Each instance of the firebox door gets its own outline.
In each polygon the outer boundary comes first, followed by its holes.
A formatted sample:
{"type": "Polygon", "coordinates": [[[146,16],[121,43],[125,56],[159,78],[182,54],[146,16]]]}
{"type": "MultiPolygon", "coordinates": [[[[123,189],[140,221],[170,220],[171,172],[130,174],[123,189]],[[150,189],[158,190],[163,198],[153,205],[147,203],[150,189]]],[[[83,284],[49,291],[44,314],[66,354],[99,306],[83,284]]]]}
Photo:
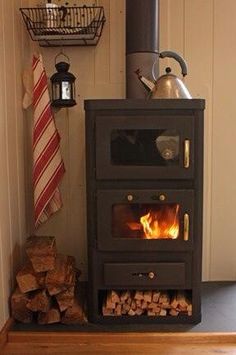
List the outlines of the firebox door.
{"type": "Polygon", "coordinates": [[[149,190],[127,190],[123,191],[117,190],[99,190],[97,194],[97,209],[98,213],[97,228],[97,232],[98,246],[100,250],[129,250],[133,251],[152,250],[182,250],[191,249],[193,242],[193,237],[192,233],[193,227],[193,204],[194,194],[192,190],[167,190],[163,191],[149,190]]]}

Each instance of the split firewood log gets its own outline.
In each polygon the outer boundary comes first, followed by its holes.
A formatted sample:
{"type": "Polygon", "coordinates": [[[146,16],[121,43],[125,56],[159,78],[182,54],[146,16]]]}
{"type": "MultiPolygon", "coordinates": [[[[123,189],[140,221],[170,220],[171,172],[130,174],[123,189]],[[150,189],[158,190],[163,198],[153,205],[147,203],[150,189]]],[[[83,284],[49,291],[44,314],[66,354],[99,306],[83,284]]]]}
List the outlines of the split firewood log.
{"type": "Polygon", "coordinates": [[[122,305],[121,304],[117,304],[116,309],[115,307],[114,314],[117,316],[121,316],[122,314],[122,305]]]}
{"type": "Polygon", "coordinates": [[[159,315],[162,316],[166,316],[167,314],[167,310],[165,309],[160,309],[159,315]]]}
{"type": "Polygon", "coordinates": [[[147,309],[148,304],[144,299],[142,302],[141,308],[143,309],[147,309]]]}
{"type": "Polygon", "coordinates": [[[137,300],[141,301],[142,300],[144,299],[144,295],[142,291],[135,291],[134,299],[137,300]]]}
{"type": "Polygon", "coordinates": [[[56,299],[59,307],[60,311],[61,312],[65,311],[68,307],[72,306],[75,298],[75,287],[73,286],[67,289],[68,290],[63,291],[55,296],[56,299]]]}
{"type": "Polygon", "coordinates": [[[43,288],[45,285],[45,274],[44,272],[36,273],[30,263],[27,263],[27,264],[23,266],[21,270],[17,273],[16,277],[17,283],[22,293],[23,292],[24,293],[32,291],[43,288]]]}
{"type": "Polygon", "coordinates": [[[120,298],[118,292],[113,290],[111,292],[111,301],[114,303],[119,303],[120,302],[120,298]]]}
{"type": "Polygon", "coordinates": [[[160,302],[159,301],[159,298],[161,293],[158,291],[153,291],[152,297],[152,301],[156,303],[160,302]]]}
{"type": "Polygon", "coordinates": [[[130,291],[126,290],[128,291],[122,291],[120,297],[121,302],[123,302],[127,300],[127,299],[131,297],[131,295],[130,291]]]}
{"type": "Polygon", "coordinates": [[[115,309],[116,305],[116,304],[112,299],[112,291],[109,291],[107,294],[106,299],[106,303],[105,307],[108,309],[115,309]]]}
{"type": "Polygon", "coordinates": [[[129,316],[135,316],[136,314],[135,310],[134,310],[130,308],[129,312],[128,313],[129,316]]]}
{"type": "Polygon", "coordinates": [[[103,316],[110,316],[114,315],[114,310],[106,307],[105,301],[102,307],[102,312],[103,316]]]}
{"type": "Polygon", "coordinates": [[[187,300],[186,295],[184,291],[179,292],[181,291],[177,292],[177,296],[176,297],[180,308],[182,308],[182,310],[186,310],[188,305],[189,305],[189,302],[187,300]]]}
{"type": "Polygon", "coordinates": [[[61,292],[66,290],[70,287],[74,286],[76,278],[75,261],[74,257],[70,256],[67,256],[58,254],[56,258],[55,267],[54,269],[47,272],[46,279],[45,281],[47,289],[50,295],[55,295],[60,293],[61,292]]]}
{"type": "Polygon", "coordinates": [[[161,292],[159,298],[159,303],[162,304],[169,304],[170,302],[170,297],[168,293],[166,292],[161,292]]]}
{"type": "Polygon", "coordinates": [[[81,295],[76,293],[76,296],[73,305],[67,308],[65,312],[62,317],[61,322],[64,324],[83,324],[88,322],[86,315],[86,312],[85,301],[81,295]]]}
{"type": "Polygon", "coordinates": [[[11,297],[11,310],[12,316],[14,319],[23,323],[31,323],[33,318],[33,314],[27,307],[28,301],[29,303],[29,298],[28,294],[22,293],[18,287],[14,292],[11,297]]]}
{"type": "Polygon", "coordinates": [[[135,300],[133,299],[131,303],[131,308],[132,310],[136,310],[137,306],[135,300]]]}
{"type": "Polygon", "coordinates": [[[169,315],[174,316],[178,316],[179,315],[179,311],[176,309],[173,308],[169,310],[169,315]]]}
{"type": "Polygon", "coordinates": [[[139,316],[143,314],[144,312],[144,310],[142,308],[138,307],[135,312],[137,316],[138,315],[139,316]]]}
{"type": "Polygon", "coordinates": [[[59,323],[61,319],[61,317],[60,312],[58,308],[52,307],[46,312],[39,312],[38,315],[38,323],[44,325],[44,324],[48,324],[59,323]]]}
{"type": "Polygon", "coordinates": [[[26,306],[27,306],[27,308],[34,312],[40,311],[41,312],[48,312],[50,308],[51,304],[51,299],[48,295],[46,291],[47,290],[41,290],[34,292],[31,296],[26,306]]]}
{"type": "Polygon", "coordinates": [[[192,316],[192,304],[189,304],[187,308],[188,316],[192,316]]]}
{"type": "Polygon", "coordinates": [[[56,246],[55,237],[47,236],[32,236],[27,239],[26,244],[26,252],[29,258],[30,259],[34,269],[37,272],[44,272],[49,270],[53,270],[55,266],[56,250],[56,246]]]}
{"type": "Polygon", "coordinates": [[[144,301],[151,303],[152,299],[152,291],[145,291],[143,297],[144,301]]]}
{"type": "Polygon", "coordinates": [[[131,307],[129,304],[125,303],[126,304],[123,304],[122,308],[125,312],[126,310],[126,313],[128,313],[131,307]]]}
{"type": "Polygon", "coordinates": [[[176,293],[172,298],[170,304],[171,308],[176,309],[177,309],[179,302],[178,303],[176,293]]]}

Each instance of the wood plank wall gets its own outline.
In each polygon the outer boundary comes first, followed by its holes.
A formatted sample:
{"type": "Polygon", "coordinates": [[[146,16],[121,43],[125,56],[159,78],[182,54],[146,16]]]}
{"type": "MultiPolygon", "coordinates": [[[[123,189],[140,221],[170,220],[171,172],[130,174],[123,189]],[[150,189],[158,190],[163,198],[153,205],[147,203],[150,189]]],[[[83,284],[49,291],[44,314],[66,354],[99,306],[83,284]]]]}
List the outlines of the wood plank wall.
{"type": "Polygon", "coordinates": [[[22,84],[21,75],[27,51],[28,41],[25,30],[23,28],[19,11],[19,7],[27,4],[27,1],[11,0],[2,0],[0,4],[0,115],[0,212],[0,317],[0,329],[8,317],[8,298],[14,283],[14,275],[21,262],[21,246],[26,234],[25,186],[25,173],[24,169],[25,147],[25,132],[26,124],[24,115],[22,111],[22,84]]]}
{"type": "MultiPolygon", "coordinates": [[[[189,74],[186,79],[186,83],[194,97],[202,97],[206,99],[205,125],[204,208],[204,234],[203,257],[203,279],[208,280],[236,280],[236,260],[234,256],[235,245],[234,207],[236,203],[235,184],[236,175],[234,146],[236,123],[235,89],[235,63],[236,45],[234,39],[234,33],[236,33],[236,23],[233,15],[236,11],[236,2],[232,0],[223,1],[217,0],[160,0],[161,10],[161,49],[170,49],[178,51],[185,57],[189,66],[189,74]]],[[[176,66],[174,66],[176,73],[180,74],[176,66]]]]}

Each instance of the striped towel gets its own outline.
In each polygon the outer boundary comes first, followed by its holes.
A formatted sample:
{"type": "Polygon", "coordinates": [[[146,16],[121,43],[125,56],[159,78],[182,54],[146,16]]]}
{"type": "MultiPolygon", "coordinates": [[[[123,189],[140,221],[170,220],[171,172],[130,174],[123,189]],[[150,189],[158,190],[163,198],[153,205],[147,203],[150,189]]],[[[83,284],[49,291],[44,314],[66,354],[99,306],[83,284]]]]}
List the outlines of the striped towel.
{"type": "Polygon", "coordinates": [[[40,224],[46,222],[50,216],[62,207],[62,202],[60,192],[58,186],[65,171],[64,164],[60,152],[60,137],[56,128],[51,108],[46,75],[42,60],[42,55],[37,56],[39,57],[33,56],[33,84],[34,82],[33,93],[34,123],[33,132],[33,177],[34,199],[35,228],[38,228],[40,224]]]}

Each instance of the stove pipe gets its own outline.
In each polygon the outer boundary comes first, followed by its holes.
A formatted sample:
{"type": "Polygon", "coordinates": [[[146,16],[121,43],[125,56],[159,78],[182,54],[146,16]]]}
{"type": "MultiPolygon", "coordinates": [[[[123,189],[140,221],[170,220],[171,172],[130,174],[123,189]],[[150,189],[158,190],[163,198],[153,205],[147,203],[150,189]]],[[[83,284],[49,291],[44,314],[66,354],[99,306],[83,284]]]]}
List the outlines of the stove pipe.
{"type": "Polygon", "coordinates": [[[159,10],[159,0],[126,0],[126,98],[147,98],[147,93],[145,89],[138,79],[137,75],[134,73],[138,68],[144,76],[152,79],[152,67],[154,62],[157,61],[155,68],[155,74],[157,78],[159,73],[158,66],[158,58],[157,54],[159,51],[159,30],[158,26],[159,10]]]}

